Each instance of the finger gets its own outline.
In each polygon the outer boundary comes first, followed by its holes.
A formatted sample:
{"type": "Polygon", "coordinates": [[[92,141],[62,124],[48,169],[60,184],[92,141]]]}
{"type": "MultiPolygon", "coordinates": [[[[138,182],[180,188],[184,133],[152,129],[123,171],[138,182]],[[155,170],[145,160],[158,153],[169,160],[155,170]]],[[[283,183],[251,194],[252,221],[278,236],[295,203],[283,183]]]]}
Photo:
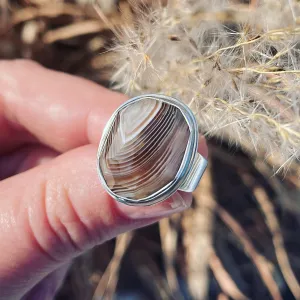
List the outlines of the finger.
{"type": "Polygon", "coordinates": [[[206,141],[204,136],[200,136],[199,138],[198,151],[205,159],[208,159],[208,149],[206,141]]]}
{"type": "Polygon", "coordinates": [[[30,145],[32,146],[27,146],[7,154],[0,157],[0,180],[4,179],[22,172],[44,163],[50,160],[59,155],[59,153],[51,149],[44,146],[38,145],[30,145]]]}
{"type": "Polygon", "coordinates": [[[68,263],[63,266],[48,275],[31,290],[20,300],[47,299],[55,299],[55,295],[56,295],[63,282],[70,267],[70,263],[68,263]]]}
{"type": "Polygon", "coordinates": [[[126,96],[113,92],[87,80],[55,71],[48,70],[33,62],[21,60],[14,61],[0,61],[0,153],[7,151],[25,142],[38,141],[60,152],[64,151],[90,143],[98,143],[102,129],[113,112],[120,104],[126,100],[126,96]]]}
{"type": "Polygon", "coordinates": [[[97,175],[95,160],[97,150],[95,146],[89,145],[68,152],[40,166],[0,182],[0,238],[1,242],[0,273],[1,298],[10,299],[15,299],[26,292],[42,278],[76,255],[123,232],[151,224],[161,218],[184,209],[191,203],[191,195],[184,193],[175,195],[169,200],[152,207],[145,208],[141,207],[131,214],[109,197],[100,184],[97,175]]]}
{"type": "MultiPolygon", "coordinates": [[[[37,145],[28,146],[0,158],[0,180],[16,174],[20,173],[47,162],[58,156],[59,154],[51,149],[43,146],[37,145]]],[[[53,299],[57,291],[61,285],[69,268],[71,263],[69,262],[64,265],[48,275],[40,282],[27,294],[21,300],[40,299],[53,299]]]]}

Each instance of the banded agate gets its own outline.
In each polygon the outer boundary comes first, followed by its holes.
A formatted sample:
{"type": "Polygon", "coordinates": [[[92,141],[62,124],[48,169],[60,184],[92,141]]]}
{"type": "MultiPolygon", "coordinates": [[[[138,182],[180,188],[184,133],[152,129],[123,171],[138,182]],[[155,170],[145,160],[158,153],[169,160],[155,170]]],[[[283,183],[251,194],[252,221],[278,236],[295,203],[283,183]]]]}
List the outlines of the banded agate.
{"type": "Polygon", "coordinates": [[[110,132],[106,141],[105,147],[100,158],[100,166],[102,173],[107,185],[116,195],[132,199],[137,200],[147,197],[163,188],[169,183],[173,181],[181,165],[189,139],[190,133],[189,127],[185,119],[180,110],[176,107],[167,103],[151,98],[144,98],[131,104],[119,112],[115,118],[110,132]]]}

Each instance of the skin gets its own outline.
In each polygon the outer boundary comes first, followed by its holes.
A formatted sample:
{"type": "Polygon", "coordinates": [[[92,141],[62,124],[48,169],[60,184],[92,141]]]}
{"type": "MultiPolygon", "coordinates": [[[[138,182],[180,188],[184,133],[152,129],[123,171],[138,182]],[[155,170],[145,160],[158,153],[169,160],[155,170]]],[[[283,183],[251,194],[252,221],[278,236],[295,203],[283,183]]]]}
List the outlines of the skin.
{"type": "MultiPolygon", "coordinates": [[[[0,61],[0,236],[1,244],[0,267],[0,299],[51,299],[62,281],[72,259],[98,244],[102,243],[124,232],[152,224],[167,216],[182,211],[191,205],[192,194],[178,193],[162,203],[149,207],[129,207],[118,203],[108,196],[100,184],[96,169],[96,153],[102,130],[114,110],[127,99],[124,95],[110,91],[89,81],[62,73],[48,70],[30,61],[0,61]]],[[[204,139],[200,139],[199,152],[207,158],[207,149],[204,139]]]]}

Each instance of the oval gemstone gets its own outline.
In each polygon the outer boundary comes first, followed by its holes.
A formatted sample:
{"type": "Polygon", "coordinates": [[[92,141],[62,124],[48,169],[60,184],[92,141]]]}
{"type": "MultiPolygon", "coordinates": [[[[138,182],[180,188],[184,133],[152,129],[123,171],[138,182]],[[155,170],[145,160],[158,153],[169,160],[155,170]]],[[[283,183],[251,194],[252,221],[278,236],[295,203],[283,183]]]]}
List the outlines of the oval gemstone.
{"type": "Polygon", "coordinates": [[[177,107],[153,98],[145,98],[134,102],[119,112],[115,118],[110,132],[107,137],[105,146],[100,157],[100,166],[102,173],[107,185],[116,195],[136,200],[142,199],[158,191],[174,180],[182,162],[190,136],[190,129],[182,113],[177,107]]]}

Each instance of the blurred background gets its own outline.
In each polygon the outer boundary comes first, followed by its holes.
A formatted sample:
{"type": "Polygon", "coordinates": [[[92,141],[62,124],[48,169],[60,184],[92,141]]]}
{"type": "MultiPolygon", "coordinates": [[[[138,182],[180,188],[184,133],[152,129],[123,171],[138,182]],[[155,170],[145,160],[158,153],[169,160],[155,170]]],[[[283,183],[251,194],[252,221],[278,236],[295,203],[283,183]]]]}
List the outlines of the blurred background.
{"type": "MultiPolygon", "coordinates": [[[[300,299],[300,179],[299,164],[296,158],[287,170],[276,172],[276,166],[259,151],[255,152],[240,142],[234,142],[227,136],[221,139],[217,134],[208,134],[207,138],[209,147],[209,166],[194,196],[193,206],[182,214],[163,220],[158,224],[120,236],[116,239],[98,247],[75,260],[55,300],[124,299],[219,299],[300,299]]],[[[157,5],[161,10],[168,2],[102,0],[98,1],[80,0],[0,0],[0,59],[31,58],[49,68],[87,78],[109,88],[113,87],[112,79],[116,74],[116,64],[120,59],[116,45],[122,37],[121,30],[124,26],[134,28],[140,24],[136,21],[142,13],[145,18],[157,5]]],[[[230,4],[230,10],[221,8],[214,12],[219,23],[236,28],[245,22],[239,16],[250,9],[259,9],[260,1],[235,0],[226,2],[230,4]]],[[[286,0],[283,7],[290,7],[293,14],[298,10],[299,0],[286,0]]],[[[294,15],[294,31],[300,32],[299,19],[294,15]]],[[[169,39],[176,43],[179,38],[170,34],[169,39]]],[[[203,1],[218,6],[221,1],[203,1]]],[[[181,5],[190,5],[192,1],[182,0],[181,5]]],[[[269,1],[269,10],[278,1],[269,1]]],[[[296,39],[295,49],[300,49],[300,43],[296,39]]],[[[300,100],[297,95],[294,102],[299,105],[300,100]]],[[[299,124],[299,116],[293,121],[299,124]]],[[[258,143],[265,143],[262,137],[258,143]]]]}

